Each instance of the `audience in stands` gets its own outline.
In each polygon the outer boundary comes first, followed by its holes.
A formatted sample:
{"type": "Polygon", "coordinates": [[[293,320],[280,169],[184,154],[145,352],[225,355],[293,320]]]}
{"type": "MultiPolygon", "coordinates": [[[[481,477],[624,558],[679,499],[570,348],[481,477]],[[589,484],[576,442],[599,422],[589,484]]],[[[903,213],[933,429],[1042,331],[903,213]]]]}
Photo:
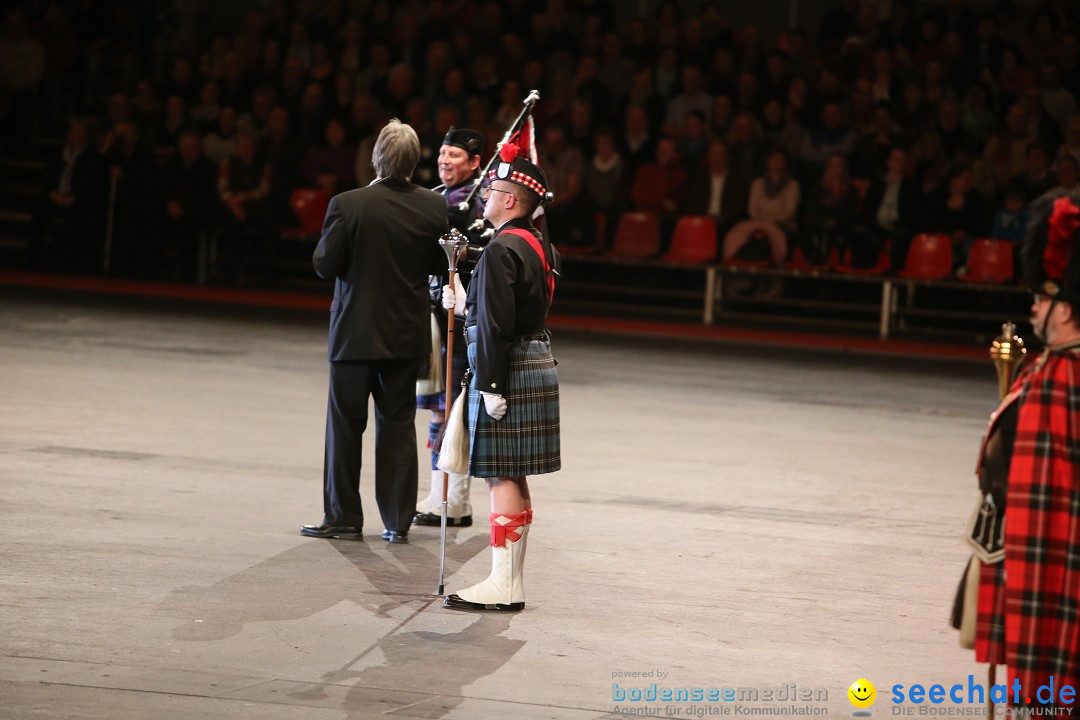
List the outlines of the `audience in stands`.
{"type": "Polygon", "coordinates": [[[706,155],[706,164],[695,172],[688,181],[684,211],[689,214],[698,215],[709,215],[716,221],[717,235],[722,238],[739,221],[746,217],[748,194],[746,181],[735,173],[730,166],[728,148],[722,140],[717,139],[710,142],[706,155]]]}
{"type": "Polygon", "coordinates": [[[609,247],[613,240],[618,219],[627,206],[628,166],[617,150],[615,136],[611,129],[600,129],[595,136],[595,150],[585,174],[584,191],[587,212],[599,226],[594,229],[594,236],[598,237],[603,247],[609,247]]]}
{"type": "Polygon", "coordinates": [[[892,3],[890,16],[880,21],[874,4],[857,0],[830,1],[815,33],[792,29],[769,38],[756,26],[735,27],[721,5],[662,2],[646,18],[613,1],[496,6],[476,0],[437,4],[407,0],[400,3],[267,3],[230,22],[213,7],[197,18],[184,3],[164,3],[158,14],[136,12],[134,3],[21,3],[6,12],[0,51],[0,151],[9,156],[37,151],[29,138],[60,135],[70,125],[72,138],[53,154],[34,255],[41,265],[88,271],[100,268],[108,244],[111,273],[193,279],[192,237],[217,239],[236,272],[247,254],[257,268],[274,249],[277,228],[297,223],[289,199],[299,187],[323,188],[332,193],[370,182],[372,138],[391,115],[414,124],[427,151],[415,178],[435,185],[433,150],[450,125],[480,128],[491,152],[530,88],[542,91],[536,114],[538,152],[556,199],[547,217],[555,242],[589,248],[610,244],[620,213],[632,209],[660,214],[665,248],[679,214],[711,214],[719,223],[725,258],[753,253],[754,237],[763,239],[763,260],[790,262],[789,244],[817,263],[836,259],[871,268],[886,248],[897,272],[914,231],[954,236],[959,267],[974,238],[1014,232],[1019,199],[1078,189],[1080,154],[1080,13],[1070,2],[1043,0],[1018,7],[1009,2],[892,3]],[[257,206],[215,197],[200,227],[190,227],[186,205],[202,206],[207,162],[244,176],[230,198],[260,189],[257,206]],[[101,136],[100,147],[79,138],[101,136]]]}
{"type": "Polygon", "coordinates": [[[884,175],[871,180],[862,207],[861,232],[853,239],[851,267],[872,267],[881,251],[889,251],[891,268],[898,270],[904,266],[911,236],[917,225],[921,192],[914,179],[908,175],[908,155],[902,147],[895,147],[889,152],[884,175]]]}
{"type": "Polygon", "coordinates": [[[973,186],[973,173],[970,165],[962,161],[955,161],[946,173],[943,186],[926,199],[926,207],[921,226],[922,232],[946,234],[952,238],[954,265],[963,266],[974,240],[984,235],[988,228],[981,199],[973,186]]]}
{"type": "Polygon", "coordinates": [[[806,195],[798,245],[806,261],[812,266],[825,266],[841,259],[848,248],[848,239],[853,236],[858,208],[858,199],[843,155],[837,153],[827,158],[822,176],[806,195]]]}
{"type": "Polygon", "coordinates": [[[639,166],[631,191],[631,197],[635,211],[657,214],[660,222],[661,244],[662,253],[668,246],[681,205],[683,192],[687,179],[687,172],[678,154],[676,139],[667,136],[661,138],[656,146],[655,161],[639,166]]]}
{"type": "Polygon", "coordinates": [[[1013,183],[1005,190],[1003,207],[996,212],[993,219],[989,236],[996,239],[1001,239],[1009,241],[1017,252],[1022,245],[1027,231],[1027,214],[1025,209],[1029,196],[1021,183],[1013,183]]]}
{"type": "Polygon", "coordinates": [[[103,170],[98,156],[90,142],[89,129],[84,121],[71,122],[66,141],[59,154],[51,163],[47,172],[48,192],[40,238],[33,246],[32,266],[51,271],[93,272],[101,269],[100,245],[103,239],[103,229],[100,220],[104,217],[101,189],[105,183],[103,170]]]}
{"type": "Polygon", "coordinates": [[[723,261],[738,259],[754,261],[768,260],[776,264],[782,264],[787,257],[789,238],[797,237],[797,216],[800,200],[799,181],[791,174],[787,152],[780,148],[775,148],[767,155],[764,174],[754,179],[750,189],[747,211],[748,219],[737,223],[725,236],[722,248],[723,261]]]}
{"type": "Polygon", "coordinates": [[[218,166],[203,153],[201,138],[196,130],[187,130],[180,136],[178,153],[167,160],[161,171],[160,194],[164,221],[161,253],[165,256],[162,265],[170,266],[166,279],[190,282],[198,281],[200,268],[199,255],[208,252],[208,235],[216,226],[214,219],[216,214],[218,166]]]}

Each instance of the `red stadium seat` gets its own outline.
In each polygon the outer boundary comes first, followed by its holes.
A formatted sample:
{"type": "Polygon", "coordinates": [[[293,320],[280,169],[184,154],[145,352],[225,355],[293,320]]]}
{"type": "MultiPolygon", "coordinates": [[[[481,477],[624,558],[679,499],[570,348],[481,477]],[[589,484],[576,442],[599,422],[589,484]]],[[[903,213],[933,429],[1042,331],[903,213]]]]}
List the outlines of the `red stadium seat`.
{"type": "Polygon", "coordinates": [[[617,257],[641,259],[648,258],[658,253],[660,244],[659,233],[659,223],[656,215],[650,213],[636,212],[627,212],[620,219],[613,245],[608,254],[617,257]]]}
{"type": "Polygon", "coordinates": [[[914,279],[939,280],[949,277],[952,273],[952,240],[950,236],[942,234],[920,234],[913,237],[908,253],[905,266],[898,274],[899,277],[914,279]]]}
{"type": "Polygon", "coordinates": [[[670,262],[689,263],[706,263],[711,261],[717,256],[717,236],[715,220],[710,216],[706,215],[692,215],[681,217],[676,224],[670,252],[664,255],[663,259],[670,262]]]}
{"type": "Polygon", "coordinates": [[[280,231],[283,237],[295,239],[305,239],[313,236],[317,239],[320,236],[330,197],[326,191],[321,189],[300,188],[293,191],[290,197],[289,203],[300,222],[300,227],[281,227],[280,231]]]}
{"type": "Polygon", "coordinates": [[[1001,239],[977,239],[973,246],[967,262],[967,273],[958,278],[969,282],[990,283],[1004,283],[1012,280],[1014,275],[1013,248],[1009,242],[1001,239]]]}

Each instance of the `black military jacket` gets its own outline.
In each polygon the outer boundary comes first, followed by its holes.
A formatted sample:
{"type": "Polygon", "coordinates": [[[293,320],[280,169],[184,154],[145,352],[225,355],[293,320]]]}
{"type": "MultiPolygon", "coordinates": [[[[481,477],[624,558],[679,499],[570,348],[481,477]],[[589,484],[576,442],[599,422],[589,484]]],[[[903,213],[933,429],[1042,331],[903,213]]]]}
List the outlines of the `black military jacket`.
{"type": "Polygon", "coordinates": [[[549,266],[558,269],[558,254],[536,229],[528,218],[516,218],[505,223],[481,255],[468,290],[466,304],[466,328],[476,326],[477,359],[474,371],[477,390],[498,394],[505,393],[509,364],[509,355],[512,343],[521,337],[538,334],[544,330],[550,301],[544,262],[526,240],[506,231],[511,228],[520,228],[533,233],[541,242],[549,266]]]}

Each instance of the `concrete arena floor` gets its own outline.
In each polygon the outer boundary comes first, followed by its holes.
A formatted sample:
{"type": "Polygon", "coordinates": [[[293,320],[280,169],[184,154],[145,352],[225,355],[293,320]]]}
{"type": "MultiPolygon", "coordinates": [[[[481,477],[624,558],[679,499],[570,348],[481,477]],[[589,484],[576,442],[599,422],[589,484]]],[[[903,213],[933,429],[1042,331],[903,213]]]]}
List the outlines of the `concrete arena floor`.
{"type": "MultiPolygon", "coordinates": [[[[877,716],[890,715],[889,686],[962,682],[986,677],[946,624],[955,585],[968,556],[960,536],[976,497],[972,462],[996,392],[990,365],[942,363],[563,333],[554,338],[562,385],[563,471],[532,481],[537,516],[529,546],[526,611],[513,616],[456,614],[436,602],[438,530],[414,529],[409,546],[383,543],[368,469],[361,483],[369,524],[364,542],[302,539],[298,526],[321,519],[321,470],[327,376],[324,317],[134,301],[53,298],[3,291],[0,305],[0,718],[552,718],[572,720],[610,716],[618,708],[700,718],[718,703],[614,703],[612,685],[825,689],[829,715],[848,716],[847,686],[862,676],[878,685],[877,716]]],[[[473,584],[487,573],[486,526],[451,531],[447,589],[473,584]]],[[[482,519],[488,492],[476,483],[472,497],[482,519]]],[[[418,436],[424,437],[428,417],[417,415],[418,436]]]]}

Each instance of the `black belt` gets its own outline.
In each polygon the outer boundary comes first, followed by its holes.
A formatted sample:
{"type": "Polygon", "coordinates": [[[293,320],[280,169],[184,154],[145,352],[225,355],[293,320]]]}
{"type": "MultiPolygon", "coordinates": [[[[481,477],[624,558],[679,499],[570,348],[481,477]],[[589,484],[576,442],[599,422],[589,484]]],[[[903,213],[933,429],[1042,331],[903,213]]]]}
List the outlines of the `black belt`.
{"type": "MultiPolygon", "coordinates": [[[[521,341],[527,342],[536,340],[541,341],[546,341],[550,339],[550,333],[546,329],[533,333],[514,337],[513,343],[521,341]]],[[[471,344],[477,341],[478,337],[478,332],[476,324],[465,328],[465,338],[467,344],[471,344]]]]}

